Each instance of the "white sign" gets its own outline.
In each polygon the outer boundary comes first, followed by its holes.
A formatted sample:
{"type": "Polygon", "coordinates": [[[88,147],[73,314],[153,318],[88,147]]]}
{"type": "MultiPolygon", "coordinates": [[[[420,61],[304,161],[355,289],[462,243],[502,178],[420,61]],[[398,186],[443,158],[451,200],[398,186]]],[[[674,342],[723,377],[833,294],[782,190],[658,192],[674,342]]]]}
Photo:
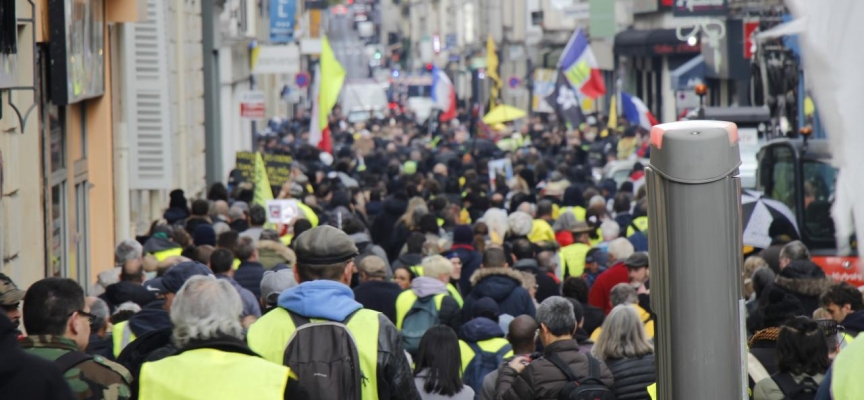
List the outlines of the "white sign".
{"type": "Polygon", "coordinates": [[[268,45],[260,46],[254,50],[253,56],[252,71],[253,74],[295,74],[300,71],[300,52],[298,46],[294,43],[285,45],[268,45]]]}
{"type": "Polygon", "coordinates": [[[297,204],[297,200],[291,199],[285,200],[267,200],[268,221],[272,223],[281,224],[291,224],[300,214],[299,206],[297,204]]]}
{"type": "Polygon", "coordinates": [[[310,39],[300,39],[300,50],[301,54],[306,55],[316,55],[321,53],[322,49],[322,39],[308,38],[310,39]]]}
{"type": "Polygon", "coordinates": [[[739,146],[759,146],[758,137],[758,131],[753,128],[739,128],[738,131],[739,142],[739,146]]]}
{"type": "Polygon", "coordinates": [[[491,186],[493,191],[497,190],[496,186],[497,176],[503,176],[506,182],[513,178],[513,167],[510,159],[497,159],[488,162],[488,172],[491,186]]]}
{"type": "Polygon", "coordinates": [[[246,91],[240,93],[239,97],[240,99],[240,110],[241,118],[253,120],[264,119],[266,116],[265,95],[263,91],[246,91]]]}

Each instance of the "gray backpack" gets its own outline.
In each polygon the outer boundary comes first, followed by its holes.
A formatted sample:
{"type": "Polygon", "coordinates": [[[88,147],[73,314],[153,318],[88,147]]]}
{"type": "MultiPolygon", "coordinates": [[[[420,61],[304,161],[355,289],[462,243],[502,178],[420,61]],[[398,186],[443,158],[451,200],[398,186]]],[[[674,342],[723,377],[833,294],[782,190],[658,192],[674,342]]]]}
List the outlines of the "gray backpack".
{"type": "Polygon", "coordinates": [[[361,389],[365,379],[361,371],[359,355],[354,337],[346,325],[354,313],[341,322],[318,320],[313,321],[289,311],[296,328],[289,340],[283,356],[283,362],[297,376],[299,383],[289,386],[289,397],[296,398],[334,399],[361,400],[361,389]]]}
{"type": "Polygon", "coordinates": [[[417,356],[419,349],[419,344],[422,337],[429,328],[440,324],[439,311],[436,306],[435,297],[445,295],[441,294],[417,299],[407,313],[403,321],[402,328],[400,333],[404,349],[410,353],[413,358],[417,356]]]}

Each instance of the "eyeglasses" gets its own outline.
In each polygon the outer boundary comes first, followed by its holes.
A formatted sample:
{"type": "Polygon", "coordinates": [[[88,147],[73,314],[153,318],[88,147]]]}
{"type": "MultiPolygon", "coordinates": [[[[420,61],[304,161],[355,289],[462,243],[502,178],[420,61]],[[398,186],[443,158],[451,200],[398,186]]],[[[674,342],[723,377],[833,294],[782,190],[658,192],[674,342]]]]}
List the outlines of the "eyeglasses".
{"type": "Polygon", "coordinates": [[[76,312],[81,316],[87,318],[88,322],[88,324],[92,326],[96,320],[97,316],[93,314],[86,312],[82,310],[78,310],[78,311],[73,312],[70,316],[76,312]]]}

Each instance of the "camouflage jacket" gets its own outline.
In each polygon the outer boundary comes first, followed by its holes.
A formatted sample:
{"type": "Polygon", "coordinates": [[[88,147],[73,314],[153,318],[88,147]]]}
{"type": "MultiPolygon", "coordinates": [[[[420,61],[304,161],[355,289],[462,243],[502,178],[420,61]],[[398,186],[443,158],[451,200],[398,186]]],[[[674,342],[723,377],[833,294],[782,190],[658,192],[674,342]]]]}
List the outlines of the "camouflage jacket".
{"type": "MultiPolygon", "coordinates": [[[[128,371],[121,365],[110,361],[100,356],[93,356],[92,360],[82,362],[64,373],[64,378],[67,382],[78,399],[95,400],[99,399],[112,400],[126,400],[130,398],[130,385],[132,378],[128,371]]],[[[25,337],[19,341],[26,352],[43,358],[53,362],[61,356],[71,351],[79,351],[76,343],[69,339],[57,336],[45,335],[25,337]]]]}

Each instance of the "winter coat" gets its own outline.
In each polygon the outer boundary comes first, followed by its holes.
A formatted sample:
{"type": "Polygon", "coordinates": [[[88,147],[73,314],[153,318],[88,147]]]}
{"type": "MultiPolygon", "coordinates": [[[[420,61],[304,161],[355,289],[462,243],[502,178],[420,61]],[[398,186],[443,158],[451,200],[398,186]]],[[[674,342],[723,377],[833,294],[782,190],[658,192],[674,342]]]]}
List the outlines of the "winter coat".
{"type": "MultiPolygon", "coordinates": [[[[784,400],[786,398],[782,391],[773,378],[766,378],[757,383],[753,391],[753,400],[784,400]]],[[[821,384],[825,377],[823,374],[818,374],[811,377],[817,385],[821,384]]],[[[800,383],[806,376],[804,375],[792,375],[796,383],[800,383]]]]}
{"type": "MultiPolygon", "coordinates": [[[[390,238],[393,233],[396,222],[405,212],[407,208],[407,201],[395,198],[388,198],[383,201],[383,212],[377,216],[373,225],[370,230],[374,243],[383,247],[386,249],[390,242],[390,238]]],[[[389,259],[395,261],[395,257],[389,259]]],[[[388,257],[391,255],[388,252],[388,257]]]]}
{"type": "Polygon", "coordinates": [[[612,306],[610,298],[610,294],[613,287],[620,283],[629,283],[629,273],[627,268],[622,261],[610,267],[598,276],[591,287],[589,294],[589,303],[593,306],[603,310],[604,314],[611,312],[612,306]]]}
{"type": "MultiPolygon", "coordinates": [[[[552,362],[545,358],[551,354],[555,354],[570,367],[572,373],[578,378],[588,377],[589,371],[589,360],[586,354],[579,352],[577,342],[571,339],[558,341],[550,344],[544,349],[544,357],[533,361],[519,374],[507,364],[499,370],[499,376],[496,388],[496,398],[505,400],[528,399],[554,399],[558,398],[560,391],[568,381],[565,375],[552,362]]],[[[600,381],[609,388],[613,388],[614,379],[611,370],[600,360],[600,381]]]]}
{"type": "Polygon", "coordinates": [[[587,303],[581,303],[583,308],[584,314],[584,319],[583,328],[585,332],[590,336],[595,330],[601,326],[605,318],[605,313],[604,315],[603,310],[593,306],[586,302],[587,303]]]}
{"type": "Polygon", "coordinates": [[[172,225],[177,222],[179,222],[185,219],[189,216],[187,210],[180,208],[168,208],[163,215],[163,217],[168,223],[168,224],[172,225]]]}
{"type": "Polygon", "coordinates": [[[0,314],[0,391],[3,399],[16,400],[32,399],[37,400],[47,399],[70,400],[77,398],[73,394],[62,373],[54,363],[37,356],[25,353],[17,341],[18,332],[12,323],[4,314],[0,314]]]}
{"type": "Polygon", "coordinates": [[[451,251],[462,261],[462,269],[459,281],[459,288],[463,296],[467,296],[471,292],[472,288],[471,277],[480,267],[482,263],[482,254],[476,251],[473,246],[462,244],[455,244],[451,247],[451,251]]]}
{"type": "Polygon", "coordinates": [[[132,316],[128,321],[128,325],[135,336],[140,337],[149,332],[165,329],[173,329],[173,324],[170,319],[169,313],[163,309],[164,300],[157,300],[142,308],[142,310],[132,316]]]}
{"type": "Polygon", "coordinates": [[[401,287],[395,283],[387,281],[368,281],[362,283],[353,289],[355,300],[361,304],[365,308],[381,312],[395,325],[396,317],[395,303],[397,298],[402,291],[401,287]]]}
{"type": "Polygon", "coordinates": [[[180,247],[180,245],[168,239],[163,238],[159,237],[151,237],[144,243],[143,250],[144,254],[151,254],[180,247]]]}
{"type": "Polygon", "coordinates": [[[481,268],[470,277],[473,285],[473,289],[470,294],[465,297],[463,308],[463,316],[465,320],[470,320],[473,316],[473,304],[484,297],[491,297],[498,305],[500,314],[508,314],[515,317],[523,315],[535,316],[536,311],[533,300],[527,290],[522,287],[522,276],[518,271],[507,268],[481,268]]]}
{"type": "Polygon", "coordinates": [[[519,271],[530,272],[535,276],[538,287],[535,297],[537,302],[539,303],[549,297],[560,295],[559,285],[554,281],[556,280],[547,274],[540,272],[539,265],[535,259],[522,259],[524,260],[519,260],[512,266],[519,271]]]}
{"type": "Polygon", "coordinates": [[[441,324],[451,327],[455,332],[459,332],[463,321],[461,309],[455,299],[450,295],[446,285],[442,282],[436,279],[428,277],[419,277],[412,280],[412,285],[411,289],[419,300],[440,294],[448,294],[442,300],[441,306],[439,310],[439,320],[441,324]]]}
{"type": "Polygon", "coordinates": [[[394,226],[387,228],[394,232],[390,236],[389,244],[385,247],[389,259],[393,260],[398,258],[404,245],[406,244],[408,238],[412,232],[411,228],[410,228],[401,221],[399,221],[394,226]]]}
{"type": "Polygon", "coordinates": [[[466,322],[457,332],[460,339],[468,343],[476,343],[494,338],[505,338],[505,333],[497,322],[484,317],[478,317],[466,322]]]}
{"type": "Polygon", "coordinates": [[[112,311],[125,302],[132,302],[142,307],[157,299],[155,295],[140,284],[126,281],[122,281],[108,286],[105,291],[99,298],[105,301],[109,306],[112,311]]]}
{"type": "Polygon", "coordinates": [[[475,396],[473,389],[467,385],[463,385],[461,391],[452,396],[444,396],[440,394],[426,392],[424,388],[428,371],[429,370],[425,369],[418,372],[414,379],[415,384],[422,400],[446,400],[450,399],[455,400],[473,400],[475,396]]]}
{"type": "MultiPolygon", "coordinates": [[[[809,261],[799,260],[795,260],[781,270],[774,283],[769,285],[768,287],[778,288],[785,292],[797,298],[801,303],[805,311],[804,315],[810,316],[819,306],[819,297],[835,283],[832,278],[826,276],[823,270],[815,264],[809,261]]],[[[767,286],[765,292],[768,292],[767,286]]]]}
{"type": "Polygon", "coordinates": [[[241,263],[238,268],[234,272],[234,278],[241,286],[254,294],[257,299],[261,299],[261,283],[265,269],[261,263],[257,262],[246,261],[241,263]]]}
{"type": "Polygon", "coordinates": [[[232,221],[229,225],[232,231],[234,231],[238,233],[246,231],[249,227],[248,221],[244,220],[234,220],[236,221],[232,221]]]}
{"type": "Polygon", "coordinates": [[[616,359],[612,359],[606,360],[606,364],[612,372],[614,379],[614,392],[617,400],[651,400],[646,388],[656,381],[655,359],[654,354],[649,354],[638,358],[616,359]]]}
{"type": "Polygon", "coordinates": [[[846,333],[856,337],[864,330],[864,311],[857,311],[853,313],[848,315],[844,319],[840,324],[844,327],[846,333]]]}
{"type": "Polygon", "coordinates": [[[248,316],[260,317],[262,315],[260,307],[259,298],[256,298],[254,294],[240,285],[240,284],[230,276],[223,274],[216,275],[217,279],[221,279],[226,280],[234,287],[241,299],[242,305],[242,311],[241,318],[248,316]]]}
{"type": "Polygon", "coordinates": [[[269,270],[277,265],[282,264],[290,268],[293,268],[296,262],[296,255],[294,251],[280,242],[268,240],[260,240],[257,245],[259,255],[258,257],[258,261],[265,269],[269,270]]]}
{"type": "Polygon", "coordinates": [[[186,231],[191,235],[195,232],[196,228],[201,225],[212,225],[212,222],[210,218],[206,216],[191,216],[186,220],[185,227],[186,231]]]}

